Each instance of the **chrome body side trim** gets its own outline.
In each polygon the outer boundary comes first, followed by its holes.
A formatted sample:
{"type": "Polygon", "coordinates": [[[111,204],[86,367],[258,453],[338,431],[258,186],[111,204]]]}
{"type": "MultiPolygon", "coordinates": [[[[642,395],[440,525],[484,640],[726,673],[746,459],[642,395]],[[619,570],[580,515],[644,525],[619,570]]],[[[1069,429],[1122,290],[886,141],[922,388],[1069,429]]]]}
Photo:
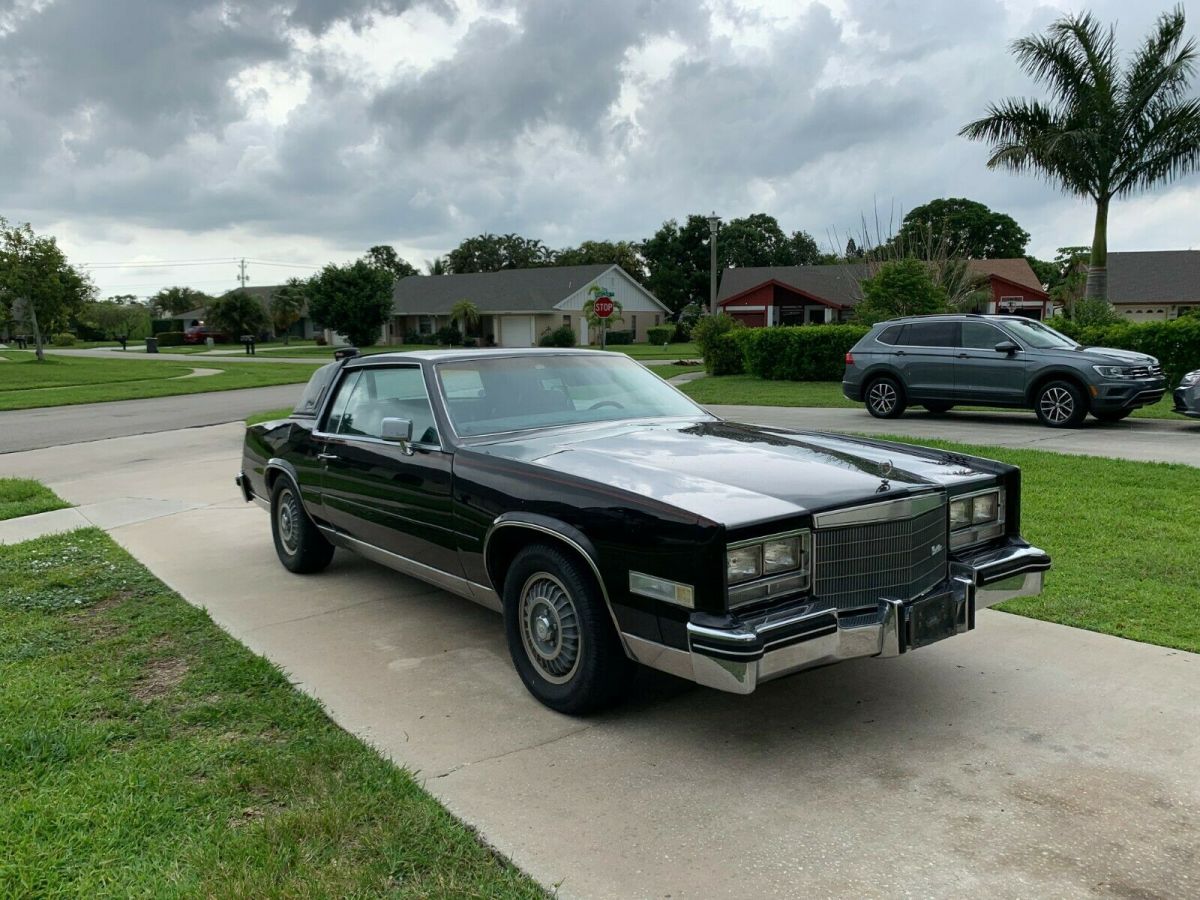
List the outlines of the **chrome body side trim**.
{"type": "MultiPolygon", "coordinates": [[[[593,572],[614,627],[627,656],[634,658],[625,634],[621,629],[613,608],[606,585],[596,562],[585,548],[569,536],[544,525],[518,520],[502,520],[498,518],[490,527],[484,539],[482,553],[485,564],[488,558],[488,547],[495,532],[504,527],[520,527],[549,535],[569,545],[581,555],[593,572]]],[[[499,609],[503,609],[502,602],[497,594],[499,609]]]]}
{"type": "Polygon", "coordinates": [[[930,493],[813,514],[813,528],[825,528],[848,525],[853,525],[912,518],[943,505],[947,502],[946,494],[941,491],[930,493]]]}
{"type": "Polygon", "coordinates": [[[357,553],[364,557],[394,570],[434,585],[498,612],[502,611],[502,605],[497,594],[490,588],[383,549],[324,525],[317,525],[331,543],[357,553]]]}
{"type": "Polygon", "coordinates": [[[639,662],[715,689],[742,694],[752,693],[760,683],[808,669],[849,659],[867,657],[890,658],[975,628],[975,610],[1014,597],[1039,593],[1050,561],[1046,553],[1016,540],[1006,545],[953,561],[953,572],[941,585],[912,601],[881,597],[876,612],[840,612],[834,607],[807,598],[790,608],[753,618],[730,617],[724,627],[710,617],[687,622],[688,650],[673,648],[624,634],[633,658],[639,662]]]}

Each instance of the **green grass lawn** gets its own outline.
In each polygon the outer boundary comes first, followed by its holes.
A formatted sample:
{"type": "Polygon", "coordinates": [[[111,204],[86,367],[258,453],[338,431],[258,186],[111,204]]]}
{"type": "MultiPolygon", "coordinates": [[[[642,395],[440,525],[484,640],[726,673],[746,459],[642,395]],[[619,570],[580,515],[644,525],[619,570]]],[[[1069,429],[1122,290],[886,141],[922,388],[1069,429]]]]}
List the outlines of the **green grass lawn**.
{"type": "Polygon", "coordinates": [[[621,352],[637,359],[672,359],[699,360],[701,355],[695,343],[674,343],[666,345],[636,344],[608,346],[604,349],[613,352],[621,352]]]}
{"type": "Polygon", "coordinates": [[[984,446],[974,446],[915,438],[895,437],[899,440],[1005,461],[1022,467],[1022,532],[1027,540],[1049,552],[1054,561],[1042,596],[1009,601],[997,608],[1018,614],[1192,652],[1200,652],[1200,568],[1196,553],[1200,524],[1200,468],[1176,464],[1147,463],[984,446]]]}
{"type": "Polygon", "coordinates": [[[425,792],[413,778],[331,722],[318,703],[293,688],[283,673],[222,632],[207,616],[178,597],[100,531],[89,529],[0,548],[0,897],[436,897],[515,898],[546,896],[541,888],[486,847],[425,792]]]}
{"type": "Polygon", "coordinates": [[[246,425],[253,425],[262,422],[286,418],[292,413],[292,407],[286,407],[261,412],[250,415],[245,420],[246,425]]]}
{"type": "Polygon", "coordinates": [[[35,480],[5,477],[0,479],[0,520],[10,519],[63,508],[71,506],[35,480]]]}
{"type": "Polygon", "coordinates": [[[197,360],[196,367],[222,369],[221,375],[173,380],[190,372],[192,366],[180,362],[97,358],[50,355],[41,363],[29,354],[2,353],[10,362],[0,362],[0,410],[24,409],[94,402],[156,397],[304,382],[312,375],[312,366],[303,363],[266,365],[230,362],[214,357],[197,360]]]}
{"type": "MultiPolygon", "coordinates": [[[[840,382],[807,382],[766,380],[748,375],[711,376],[688,383],[683,390],[696,401],[704,404],[818,407],[862,408],[864,404],[851,402],[843,396],[840,382]]],[[[1157,404],[1134,411],[1131,417],[1182,421],[1182,417],[1171,412],[1173,402],[1169,392],[1157,404]]],[[[962,410],[984,410],[988,407],[957,406],[962,410]]],[[[921,407],[915,406],[914,411],[922,412],[921,407]]],[[[1021,412],[1013,410],[1002,410],[1006,412],[1021,412]]]]}

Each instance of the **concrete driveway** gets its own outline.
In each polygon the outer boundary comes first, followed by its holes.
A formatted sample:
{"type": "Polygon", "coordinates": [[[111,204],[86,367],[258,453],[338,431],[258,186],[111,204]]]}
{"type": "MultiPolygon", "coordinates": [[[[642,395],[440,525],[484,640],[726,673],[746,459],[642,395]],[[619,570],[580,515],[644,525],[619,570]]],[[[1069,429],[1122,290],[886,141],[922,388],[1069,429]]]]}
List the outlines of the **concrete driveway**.
{"type": "Polygon", "coordinates": [[[1200,883],[1200,657],[985,610],[975,632],[894,660],[867,660],[836,666],[767,685],[751,697],[726,696],[649,672],[631,703],[596,719],[574,720],[548,711],[526,695],[510,665],[497,615],[340,551],[322,576],[290,576],[274,558],[267,515],[240,500],[232,481],[240,456],[241,426],[227,425],[26,452],[3,456],[3,471],[43,479],[193,603],[204,606],[222,627],[287,670],[302,689],[321,699],[336,720],[418,774],[430,791],[530,874],[569,897],[962,897],[1197,896],[1200,883]]]}

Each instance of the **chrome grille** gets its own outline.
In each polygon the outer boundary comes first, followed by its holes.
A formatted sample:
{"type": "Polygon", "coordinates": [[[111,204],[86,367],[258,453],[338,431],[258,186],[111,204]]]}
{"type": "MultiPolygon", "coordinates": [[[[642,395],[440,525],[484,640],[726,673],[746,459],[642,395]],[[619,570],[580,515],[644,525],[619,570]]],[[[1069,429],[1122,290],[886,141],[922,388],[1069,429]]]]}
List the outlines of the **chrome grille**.
{"type": "Polygon", "coordinates": [[[1156,364],[1147,366],[1138,366],[1129,368],[1127,374],[1131,377],[1158,377],[1162,375],[1162,366],[1156,364]]]}
{"type": "Polygon", "coordinates": [[[815,565],[814,593],[820,599],[831,602],[840,610],[875,606],[881,598],[910,599],[930,590],[945,578],[947,569],[948,524],[945,502],[935,508],[906,519],[881,521],[815,530],[813,534],[815,565]]]}

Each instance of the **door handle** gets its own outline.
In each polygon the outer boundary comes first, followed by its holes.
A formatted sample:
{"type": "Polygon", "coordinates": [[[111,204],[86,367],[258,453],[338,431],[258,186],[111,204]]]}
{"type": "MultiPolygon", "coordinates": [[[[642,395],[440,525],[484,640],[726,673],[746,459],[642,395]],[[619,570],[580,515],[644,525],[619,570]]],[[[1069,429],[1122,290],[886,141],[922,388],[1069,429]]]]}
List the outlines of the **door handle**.
{"type": "Polygon", "coordinates": [[[970,358],[970,355],[966,353],[961,353],[957,355],[957,358],[962,359],[966,359],[970,358]]]}
{"type": "Polygon", "coordinates": [[[317,454],[317,458],[321,460],[334,460],[340,458],[335,454],[323,452],[317,454]]]}
{"type": "Polygon", "coordinates": [[[901,351],[896,351],[895,355],[898,356],[905,356],[907,355],[906,351],[900,350],[901,351]]]}

